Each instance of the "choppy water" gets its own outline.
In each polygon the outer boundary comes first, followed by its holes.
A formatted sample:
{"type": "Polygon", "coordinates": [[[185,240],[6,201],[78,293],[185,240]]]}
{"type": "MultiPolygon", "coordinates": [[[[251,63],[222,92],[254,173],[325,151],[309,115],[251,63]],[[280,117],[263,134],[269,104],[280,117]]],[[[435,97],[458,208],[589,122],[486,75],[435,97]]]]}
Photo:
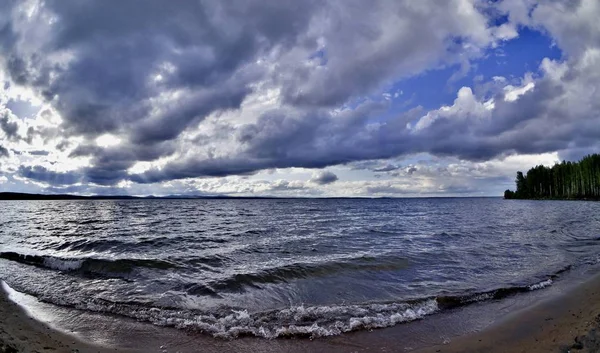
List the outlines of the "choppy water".
{"type": "Polygon", "coordinates": [[[512,294],[545,288],[571,268],[596,263],[600,252],[600,203],[555,201],[508,201],[490,198],[472,199],[289,200],[135,200],[83,201],[0,201],[0,277],[12,287],[47,302],[79,309],[118,314],[161,325],[192,329],[216,336],[228,338],[250,335],[270,338],[292,336],[326,336],[356,330],[390,326],[477,301],[499,299],[512,294]]]}

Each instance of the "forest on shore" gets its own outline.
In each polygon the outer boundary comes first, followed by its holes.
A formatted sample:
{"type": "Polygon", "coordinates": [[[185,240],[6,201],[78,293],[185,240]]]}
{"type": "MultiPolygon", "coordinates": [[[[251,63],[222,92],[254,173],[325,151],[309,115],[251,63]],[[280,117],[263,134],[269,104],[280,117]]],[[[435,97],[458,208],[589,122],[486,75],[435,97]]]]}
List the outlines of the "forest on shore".
{"type": "Polygon", "coordinates": [[[587,199],[600,200],[600,154],[593,154],[585,157],[578,162],[566,162],[558,163],[551,167],[547,167],[540,165],[532,168],[524,175],[521,171],[517,172],[516,181],[516,191],[506,190],[504,194],[504,199],[587,199]]]}

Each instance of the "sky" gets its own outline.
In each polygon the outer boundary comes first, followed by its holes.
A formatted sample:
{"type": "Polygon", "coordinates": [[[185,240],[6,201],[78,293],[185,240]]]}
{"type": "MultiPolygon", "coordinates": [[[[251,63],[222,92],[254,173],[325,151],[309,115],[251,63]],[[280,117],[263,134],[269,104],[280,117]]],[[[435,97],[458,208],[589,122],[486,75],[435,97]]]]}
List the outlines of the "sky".
{"type": "Polygon", "coordinates": [[[513,188],[516,171],[582,157],[600,150],[600,3],[596,0],[303,0],[183,0],[175,2],[160,0],[119,1],[85,0],[5,0],[0,3],[0,191],[54,193],[132,195],[229,195],[233,196],[360,197],[500,196],[505,189],[513,188]]]}

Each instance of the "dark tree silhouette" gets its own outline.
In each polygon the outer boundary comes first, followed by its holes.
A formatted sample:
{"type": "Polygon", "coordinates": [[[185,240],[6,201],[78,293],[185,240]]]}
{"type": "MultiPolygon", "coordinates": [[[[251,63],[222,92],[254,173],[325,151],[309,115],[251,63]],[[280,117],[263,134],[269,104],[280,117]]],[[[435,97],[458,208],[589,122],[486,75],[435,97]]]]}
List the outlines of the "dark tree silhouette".
{"type": "Polygon", "coordinates": [[[560,164],[556,164],[551,168],[540,165],[530,169],[525,175],[519,171],[515,180],[516,186],[516,191],[505,190],[504,197],[507,199],[600,199],[600,154],[593,154],[585,157],[578,162],[568,162],[564,161],[560,164]]]}

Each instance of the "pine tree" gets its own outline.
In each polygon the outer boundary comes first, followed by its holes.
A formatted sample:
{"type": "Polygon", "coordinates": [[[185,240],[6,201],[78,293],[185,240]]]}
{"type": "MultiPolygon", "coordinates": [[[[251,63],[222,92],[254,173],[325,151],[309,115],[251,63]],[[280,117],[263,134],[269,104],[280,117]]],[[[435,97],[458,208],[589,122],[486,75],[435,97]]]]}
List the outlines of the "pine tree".
{"type": "Polygon", "coordinates": [[[584,157],[580,162],[568,162],[564,161],[551,167],[547,167],[540,165],[533,167],[525,175],[518,170],[515,181],[516,185],[516,191],[505,190],[505,198],[530,199],[600,199],[600,154],[595,154],[584,157]]]}

